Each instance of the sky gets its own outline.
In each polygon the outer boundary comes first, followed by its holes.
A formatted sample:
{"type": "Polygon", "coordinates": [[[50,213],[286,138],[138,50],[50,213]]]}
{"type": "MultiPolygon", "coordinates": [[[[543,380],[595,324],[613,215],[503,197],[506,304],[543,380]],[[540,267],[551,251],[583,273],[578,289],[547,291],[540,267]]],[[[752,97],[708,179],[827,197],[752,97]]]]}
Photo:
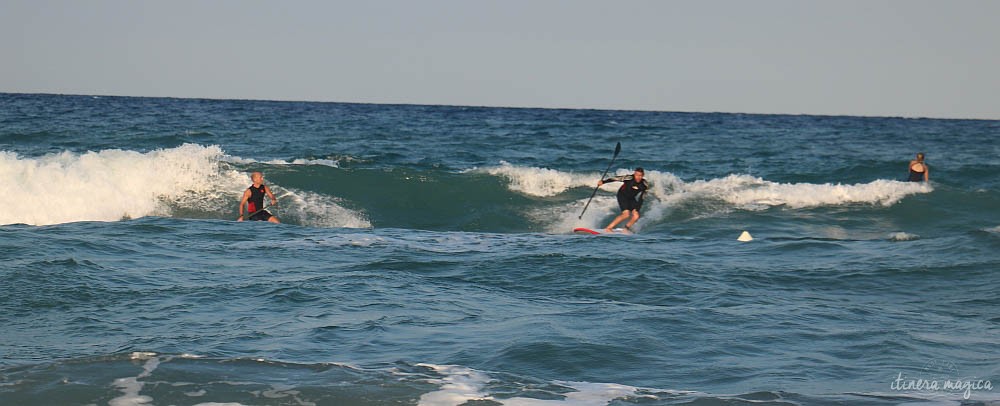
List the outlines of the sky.
{"type": "Polygon", "coordinates": [[[0,0],[0,92],[423,104],[682,111],[1000,119],[1000,1],[986,0],[796,0],[600,1],[585,0],[267,1],[0,0]]]}

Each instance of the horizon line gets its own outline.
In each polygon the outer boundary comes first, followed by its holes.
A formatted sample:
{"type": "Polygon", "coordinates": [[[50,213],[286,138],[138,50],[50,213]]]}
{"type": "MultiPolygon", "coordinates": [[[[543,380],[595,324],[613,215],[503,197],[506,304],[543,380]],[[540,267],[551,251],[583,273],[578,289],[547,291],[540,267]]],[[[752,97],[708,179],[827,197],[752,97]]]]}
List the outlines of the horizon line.
{"type": "Polygon", "coordinates": [[[34,92],[13,92],[0,90],[0,94],[56,96],[104,97],[166,99],[225,101],[252,101],[265,102],[350,104],[384,106],[457,107],[474,108],[561,110],[655,113],[694,114],[719,114],[742,115],[781,116],[845,117],[868,118],[930,120],[990,121],[998,121],[1000,118],[937,117],[923,116],[911,116],[876,114],[868,115],[817,113],[779,113],[676,110],[637,109],[633,108],[565,107],[521,106],[432,103],[398,102],[368,102],[300,99],[237,98],[190,96],[146,96],[119,94],[92,94],[70,93],[34,92]]]}

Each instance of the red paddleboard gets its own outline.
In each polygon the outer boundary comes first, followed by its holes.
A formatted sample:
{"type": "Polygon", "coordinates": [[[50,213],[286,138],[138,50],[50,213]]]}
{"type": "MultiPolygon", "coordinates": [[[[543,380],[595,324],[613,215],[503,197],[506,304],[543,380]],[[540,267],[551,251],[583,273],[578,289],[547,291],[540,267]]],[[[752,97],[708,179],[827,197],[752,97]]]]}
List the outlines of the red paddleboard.
{"type": "Polygon", "coordinates": [[[603,230],[595,230],[583,227],[573,228],[573,232],[579,234],[597,235],[602,234],[632,234],[626,230],[621,228],[617,228],[613,229],[611,233],[604,232],[603,230]]]}

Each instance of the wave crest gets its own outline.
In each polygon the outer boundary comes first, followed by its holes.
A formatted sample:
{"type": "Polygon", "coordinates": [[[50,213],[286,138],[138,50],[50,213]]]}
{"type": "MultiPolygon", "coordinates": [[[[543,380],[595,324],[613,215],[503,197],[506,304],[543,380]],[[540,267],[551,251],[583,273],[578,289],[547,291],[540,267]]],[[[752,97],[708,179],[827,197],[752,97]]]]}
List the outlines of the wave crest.
{"type": "MultiPolygon", "coordinates": [[[[685,182],[673,173],[647,170],[646,178],[651,184],[641,223],[655,222],[666,217],[678,207],[684,207],[690,216],[713,215],[734,210],[758,211],[776,207],[800,209],[861,204],[891,206],[910,195],[930,192],[934,189],[928,184],[879,179],[867,183],[849,184],[779,183],[744,174],[733,174],[718,178],[685,182]]],[[[508,181],[507,190],[529,196],[552,197],[567,194],[574,188],[592,188],[597,181],[598,173],[576,173],[544,168],[515,166],[502,161],[499,166],[478,170],[485,173],[503,178],[508,181]]],[[[601,192],[593,200],[582,218],[578,216],[588,198],[577,198],[559,207],[542,207],[529,210],[535,221],[547,224],[546,228],[553,232],[561,232],[577,227],[601,227],[608,216],[617,214],[618,207],[614,195],[618,185],[610,184],[601,187],[601,192]]],[[[631,174],[629,169],[617,169],[616,175],[631,174]]]]}
{"type": "Polygon", "coordinates": [[[509,181],[509,190],[537,197],[548,197],[557,195],[564,192],[573,187],[580,187],[589,185],[596,186],[596,175],[586,175],[560,171],[546,168],[515,166],[501,160],[501,165],[478,170],[494,176],[502,177],[509,181]]]}
{"type": "Polygon", "coordinates": [[[737,175],[733,174],[719,179],[701,180],[681,184],[679,193],[721,199],[740,208],[753,209],[761,207],[784,206],[792,208],[805,208],[854,204],[875,204],[885,206],[890,206],[897,203],[906,196],[919,193],[927,193],[933,190],[928,184],[879,179],[868,183],[847,185],[841,184],[781,183],[769,181],[748,175],[737,175]]]}
{"type": "MultiPolygon", "coordinates": [[[[32,158],[21,157],[14,153],[0,150],[0,175],[14,183],[7,208],[0,212],[0,224],[46,225],[80,221],[111,221],[149,216],[179,216],[205,218],[234,218],[240,195],[249,183],[247,174],[233,168],[232,162],[257,163],[242,158],[227,156],[219,146],[185,144],[178,147],[143,152],[115,149],[79,153],[65,152],[32,158]]],[[[294,196],[290,204],[283,204],[279,216],[290,214],[302,224],[326,227],[370,227],[369,223],[362,215],[339,206],[335,200],[273,185],[275,193],[294,196]]]]}
{"type": "Polygon", "coordinates": [[[0,152],[0,174],[14,182],[11,199],[8,208],[0,213],[0,224],[20,223],[42,225],[79,221],[114,221],[122,218],[170,214],[170,202],[190,200],[192,195],[212,194],[241,187],[238,180],[245,178],[234,171],[220,171],[219,159],[224,155],[219,147],[187,144],[175,148],[156,150],[144,153],[117,149],[78,154],[66,152],[34,158],[22,158],[10,152],[0,152]]]}
{"type": "MultiPolygon", "coordinates": [[[[748,175],[733,174],[720,178],[685,182],[672,173],[649,170],[646,177],[651,184],[650,195],[662,200],[669,199],[673,200],[706,198],[722,200],[739,208],[754,209],[763,206],[787,206],[793,208],[803,208],[852,204],[873,204],[888,206],[895,204],[905,197],[914,194],[932,192],[933,188],[929,184],[880,179],[861,184],[845,184],[779,183],[748,175]]],[[[502,161],[500,166],[482,169],[486,173],[508,179],[508,190],[533,196],[555,196],[575,187],[595,186],[598,175],[567,172],[544,168],[514,166],[502,161]]],[[[618,187],[613,184],[601,187],[606,191],[613,191],[618,187]]],[[[632,173],[619,169],[617,175],[632,173]]]]}

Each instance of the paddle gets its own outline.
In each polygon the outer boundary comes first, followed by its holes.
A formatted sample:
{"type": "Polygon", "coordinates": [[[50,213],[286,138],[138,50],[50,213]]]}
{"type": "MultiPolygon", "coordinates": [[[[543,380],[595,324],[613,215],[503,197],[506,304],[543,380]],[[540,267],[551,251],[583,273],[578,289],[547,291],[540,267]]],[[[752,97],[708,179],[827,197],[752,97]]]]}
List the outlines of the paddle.
{"type": "MultiPolygon", "coordinates": [[[[599,180],[604,179],[617,157],[621,150],[621,145],[619,141],[616,145],[612,160],[611,161],[599,180]]],[[[590,198],[586,204],[578,219],[582,219],[583,214],[584,214],[592,200],[596,194],[600,186],[596,186],[590,198]]]]}

